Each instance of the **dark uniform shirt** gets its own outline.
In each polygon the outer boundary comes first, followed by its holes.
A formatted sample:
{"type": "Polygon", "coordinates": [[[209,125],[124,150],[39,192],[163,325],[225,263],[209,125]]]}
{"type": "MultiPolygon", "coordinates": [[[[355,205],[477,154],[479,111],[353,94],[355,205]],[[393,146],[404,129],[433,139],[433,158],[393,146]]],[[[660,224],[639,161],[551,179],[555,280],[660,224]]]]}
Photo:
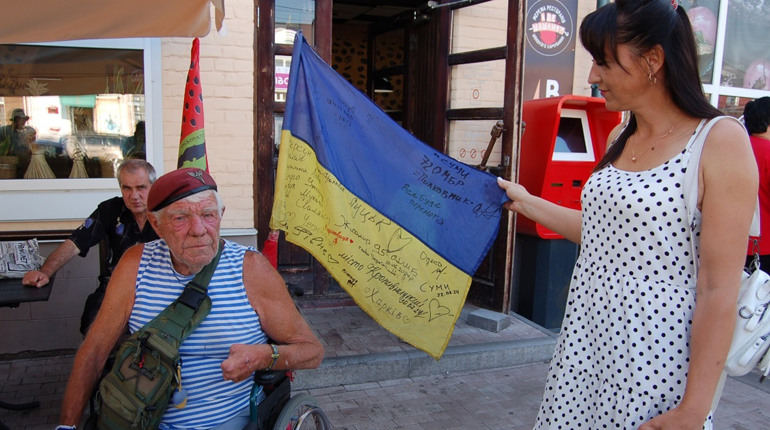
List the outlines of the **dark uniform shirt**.
{"type": "Polygon", "coordinates": [[[109,277],[124,252],[130,247],[138,243],[143,243],[158,239],[157,235],[149,222],[145,222],[144,228],[140,231],[132,213],[126,206],[121,196],[101,202],[95,211],[85,220],[83,224],[74,231],[70,237],[80,251],[79,255],[85,257],[91,247],[100,243],[103,239],[107,238],[108,255],[104,256],[107,273],[101,274],[109,277]]]}

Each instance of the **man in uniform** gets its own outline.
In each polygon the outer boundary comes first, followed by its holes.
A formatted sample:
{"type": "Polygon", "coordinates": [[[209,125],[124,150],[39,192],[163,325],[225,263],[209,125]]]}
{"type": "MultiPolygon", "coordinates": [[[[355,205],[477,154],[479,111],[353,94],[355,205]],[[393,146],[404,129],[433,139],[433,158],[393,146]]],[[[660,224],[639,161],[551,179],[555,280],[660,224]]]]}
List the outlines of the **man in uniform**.
{"type": "Polygon", "coordinates": [[[117,168],[117,177],[121,192],[121,197],[115,197],[102,202],[97,208],[72,235],[53,251],[39,270],[27,272],[22,280],[23,284],[38,287],[46,285],[55,272],[77,255],[85,257],[91,248],[106,239],[108,254],[104,256],[106,272],[99,275],[99,287],[87,299],[81,319],[80,331],[84,336],[98,311],[111,274],[124,252],[134,244],[148,242],[159,238],[147,220],[147,201],[150,188],[156,177],[155,170],[148,162],[138,159],[127,159],[117,168]]]}

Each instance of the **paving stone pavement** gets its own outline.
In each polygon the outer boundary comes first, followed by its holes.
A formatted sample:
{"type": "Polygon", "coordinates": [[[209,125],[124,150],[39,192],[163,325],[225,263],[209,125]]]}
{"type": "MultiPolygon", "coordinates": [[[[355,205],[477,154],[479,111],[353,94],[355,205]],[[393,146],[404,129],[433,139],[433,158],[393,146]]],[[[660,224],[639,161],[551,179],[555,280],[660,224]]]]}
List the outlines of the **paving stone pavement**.
{"type": "MultiPolygon", "coordinates": [[[[426,430],[495,429],[528,430],[534,425],[548,367],[547,362],[521,366],[407,379],[314,390],[309,391],[324,408],[336,430],[388,430],[395,429],[426,430]]],[[[728,378],[716,413],[714,430],[770,430],[770,387],[754,387],[759,375],[751,374],[740,378],[728,378]]]]}
{"type": "Polygon", "coordinates": [[[531,429],[534,423],[548,365],[541,363],[534,365],[413,378],[312,390],[308,391],[325,410],[335,428],[339,430],[405,429],[424,430],[485,429],[531,429]]]}
{"type": "MultiPolygon", "coordinates": [[[[531,429],[534,422],[547,370],[547,363],[537,363],[531,365],[420,377],[297,391],[311,394],[326,411],[335,430],[396,430],[525,429],[531,429]]],[[[16,360],[0,362],[0,377],[4,382],[0,395],[3,401],[22,402],[34,399],[41,402],[40,408],[26,411],[9,411],[0,409],[0,419],[12,430],[52,430],[57,423],[60,403],[73,355],[62,355],[54,357],[16,360]]],[[[728,378],[716,416],[715,429],[752,430],[770,430],[770,394],[747,382],[756,380],[756,375],[749,375],[740,379],[728,378]]]]}
{"type": "MultiPolygon", "coordinates": [[[[388,378],[372,382],[328,386],[294,391],[295,395],[302,392],[310,393],[326,411],[336,430],[374,430],[530,429],[534,422],[547,371],[547,363],[539,361],[530,364],[469,371],[453,371],[398,379],[388,378]]],[[[39,408],[23,411],[0,410],[0,420],[11,430],[51,430],[57,425],[61,401],[74,356],[70,350],[51,355],[0,359],[0,400],[15,403],[37,400],[41,404],[39,408]]],[[[306,304],[301,310],[321,339],[329,359],[351,356],[376,357],[398,351],[414,354],[414,349],[377,326],[357,307],[343,303],[338,307],[317,308],[306,304]]],[[[758,375],[751,374],[738,379],[728,378],[716,418],[715,429],[754,430],[770,430],[770,382],[761,385],[757,383],[758,375]]],[[[515,319],[510,327],[498,333],[485,332],[467,325],[459,318],[449,346],[476,342],[480,359],[486,352],[484,346],[507,340],[545,336],[549,334],[515,319]]],[[[464,315],[475,308],[465,305],[464,315]]]]}

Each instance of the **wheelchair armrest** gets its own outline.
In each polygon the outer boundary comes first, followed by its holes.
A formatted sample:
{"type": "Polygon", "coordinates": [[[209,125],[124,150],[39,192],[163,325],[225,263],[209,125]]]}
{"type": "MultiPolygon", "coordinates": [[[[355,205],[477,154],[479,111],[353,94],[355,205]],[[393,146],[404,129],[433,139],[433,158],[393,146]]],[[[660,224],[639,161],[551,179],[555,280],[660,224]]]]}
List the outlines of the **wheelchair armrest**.
{"type": "Polygon", "coordinates": [[[287,378],[287,370],[272,370],[268,371],[258,371],[254,373],[254,383],[264,386],[269,386],[278,384],[282,380],[287,378]]]}
{"type": "Polygon", "coordinates": [[[253,427],[246,427],[261,430],[266,430],[273,429],[274,425],[280,414],[283,407],[287,404],[291,397],[291,382],[285,371],[260,371],[255,374],[255,384],[253,390],[258,389],[258,385],[262,386],[265,397],[259,403],[255,403],[253,395],[250,404],[250,419],[253,427]],[[271,385],[263,385],[265,383],[271,385]],[[252,424],[256,423],[256,427],[252,424]]]}

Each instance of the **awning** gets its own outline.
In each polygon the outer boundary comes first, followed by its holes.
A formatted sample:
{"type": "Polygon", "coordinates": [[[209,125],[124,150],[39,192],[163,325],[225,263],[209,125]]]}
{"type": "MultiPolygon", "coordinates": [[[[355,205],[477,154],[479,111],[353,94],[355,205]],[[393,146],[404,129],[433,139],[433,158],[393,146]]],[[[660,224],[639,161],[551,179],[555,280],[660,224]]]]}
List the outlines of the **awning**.
{"type": "Polygon", "coordinates": [[[215,6],[215,19],[217,31],[221,29],[224,16],[224,0],[141,0],[119,1],[91,0],[34,0],[11,8],[5,7],[0,17],[0,44],[60,41],[67,40],[147,37],[203,37],[210,31],[211,19],[210,13],[211,5],[215,6]]]}

